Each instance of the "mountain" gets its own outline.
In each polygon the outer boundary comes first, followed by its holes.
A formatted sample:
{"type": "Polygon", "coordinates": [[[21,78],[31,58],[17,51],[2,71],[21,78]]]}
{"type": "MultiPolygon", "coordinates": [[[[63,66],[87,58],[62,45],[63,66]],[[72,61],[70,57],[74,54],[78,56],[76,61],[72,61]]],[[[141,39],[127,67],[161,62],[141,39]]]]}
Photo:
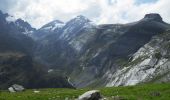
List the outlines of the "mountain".
{"type": "Polygon", "coordinates": [[[31,88],[56,87],[68,87],[72,88],[72,84],[69,84],[68,79],[63,75],[54,74],[54,72],[49,72],[45,69],[44,65],[42,65],[34,60],[32,56],[33,56],[33,50],[34,46],[36,43],[33,39],[28,36],[28,34],[24,34],[24,33],[35,29],[31,27],[29,23],[22,21],[24,20],[19,19],[15,21],[9,21],[8,17],[12,17],[10,15],[6,14],[5,14],[0,11],[0,89],[6,89],[13,84],[20,84],[27,88],[31,88]]]}
{"type": "Polygon", "coordinates": [[[147,14],[140,20],[135,22],[124,24],[107,24],[97,25],[84,16],[80,15],[65,23],[59,20],[52,21],[46,24],[39,29],[32,28],[30,24],[22,19],[14,20],[12,16],[0,12],[0,83],[0,89],[4,89],[13,84],[20,84],[28,88],[41,88],[45,87],[49,88],[60,87],[66,87],[73,88],[73,86],[78,88],[83,87],[120,86],[154,82],[169,82],[169,45],[170,25],[163,21],[162,17],[158,14],[154,13],[147,14]]]}
{"type": "MultiPolygon", "coordinates": [[[[78,52],[73,49],[75,49],[79,50],[80,48],[78,44],[74,45],[74,43],[73,46],[75,46],[75,48],[71,48],[73,47],[71,46],[73,42],[74,38],[75,38],[79,35],[81,35],[83,30],[81,29],[87,29],[95,27],[88,19],[83,16],[77,16],[77,17],[67,22],[61,29],[61,30],[52,34],[50,34],[43,38],[39,38],[37,41],[38,43],[35,50],[35,59],[39,59],[37,60],[48,65],[49,67],[58,66],[57,68],[60,70],[65,70],[69,69],[70,70],[71,66],[70,68],[66,67],[62,67],[65,66],[70,65],[70,64],[74,65],[76,60],[75,61],[76,52],[78,52]],[[66,63],[63,63],[64,62],[66,63]]],[[[82,40],[81,44],[82,43],[85,44],[83,43],[89,40],[82,40]]],[[[91,33],[86,33],[89,34],[91,33]]]]}
{"type": "Polygon", "coordinates": [[[79,16],[69,21],[62,27],[60,31],[53,34],[50,34],[43,38],[39,40],[39,44],[36,47],[34,56],[36,60],[45,64],[50,68],[56,69],[61,71],[70,77],[70,81],[77,87],[84,87],[93,85],[98,86],[115,86],[111,84],[115,77],[114,74],[127,67],[125,65],[131,62],[133,58],[135,53],[146,44],[151,41],[151,39],[155,36],[165,32],[169,28],[169,24],[164,22],[159,14],[152,13],[151,14],[147,14],[144,18],[136,22],[125,24],[114,24],[96,25],[92,23],[89,19],[83,16],[79,16]]]}
{"type": "Polygon", "coordinates": [[[30,38],[23,34],[21,32],[16,25],[15,22],[9,22],[5,19],[10,16],[7,14],[3,14],[1,11],[0,14],[0,34],[1,32],[0,36],[1,40],[0,38],[0,51],[2,52],[6,52],[13,51],[11,52],[17,51],[31,54],[33,43],[34,45],[34,41],[30,38]]]}
{"type": "Polygon", "coordinates": [[[30,35],[35,31],[37,30],[35,28],[31,28],[33,27],[27,22],[21,19],[18,19],[14,22],[15,24],[21,33],[22,32],[24,34],[28,35],[29,36],[30,35]]]}
{"type": "Polygon", "coordinates": [[[68,39],[75,37],[73,36],[77,36],[79,32],[82,28],[87,27],[91,25],[90,22],[91,21],[87,18],[81,15],[77,16],[76,18],[72,19],[68,22],[66,24],[63,28],[61,32],[63,33],[58,37],[61,39],[70,40],[68,39]]]}
{"type": "MultiPolygon", "coordinates": [[[[168,27],[164,28],[167,30],[163,32],[160,32],[160,34],[157,34],[151,38],[152,39],[143,46],[139,48],[137,52],[133,53],[131,60],[131,61],[124,63],[125,68],[116,71],[114,74],[110,74],[109,78],[108,79],[109,83],[107,83],[107,86],[111,86],[128,85],[134,85],[139,83],[154,82],[169,82],[168,76],[169,72],[168,66],[167,64],[169,60],[169,56],[168,52],[169,48],[169,39],[169,30],[170,26],[161,20],[163,19],[157,14],[147,14],[143,20],[148,21],[152,20],[159,22],[159,24],[157,23],[153,23],[154,26],[159,26],[157,29],[164,25],[160,24],[161,23],[162,23],[168,27]]],[[[110,72],[106,73],[109,74],[110,72]]]]}

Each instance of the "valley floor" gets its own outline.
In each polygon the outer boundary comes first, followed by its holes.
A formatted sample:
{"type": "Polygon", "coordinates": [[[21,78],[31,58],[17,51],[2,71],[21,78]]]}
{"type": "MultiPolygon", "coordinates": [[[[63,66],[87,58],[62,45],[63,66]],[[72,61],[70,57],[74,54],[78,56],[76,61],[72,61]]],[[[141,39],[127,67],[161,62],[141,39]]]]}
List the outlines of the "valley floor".
{"type": "MultiPolygon", "coordinates": [[[[170,84],[147,84],[143,85],[130,86],[122,87],[124,86],[119,87],[115,87],[99,88],[98,89],[101,93],[104,98],[106,98],[106,100],[170,100],[170,84]],[[119,99],[116,99],[117,98],[119,99]]],[[[0,100],[75,100],[78,96],[91,89],[83,88],[85,89],[44,89],[32,90],[34,89],[27,90],[23,92],[14,93],[10,93],[7,91],[0,91],[0,100]],[[39,92],[36,91],[41,91],[39,92]]]]}

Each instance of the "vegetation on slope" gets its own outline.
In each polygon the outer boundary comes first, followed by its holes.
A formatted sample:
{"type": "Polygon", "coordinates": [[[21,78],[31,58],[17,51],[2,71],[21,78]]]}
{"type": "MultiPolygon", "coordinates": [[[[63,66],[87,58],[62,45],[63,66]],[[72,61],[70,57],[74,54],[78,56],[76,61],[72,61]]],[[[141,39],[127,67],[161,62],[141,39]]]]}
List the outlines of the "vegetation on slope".
{"type": "MultiPolygon", "coordinates": [[[[99,91],[100,89],[102,95],[107,99],[105,100],[115,100],[112,98],[119,97],[122,99],[120,100],[170,100],[170,84],[146,84],[144,85],[131,86],[121,87],[115,87],[99,88],[99,91]]],[[[75,100],[77,97],[90,89],[69,89],[60,88],[56,89],[41,89],[37,90],[41,92],[37,93],[32,92],[35,90],[27,90],[23,92],[14,93],[10,93],[7,91],[1,91],[0,94],[0,100],[75,100]]]]}

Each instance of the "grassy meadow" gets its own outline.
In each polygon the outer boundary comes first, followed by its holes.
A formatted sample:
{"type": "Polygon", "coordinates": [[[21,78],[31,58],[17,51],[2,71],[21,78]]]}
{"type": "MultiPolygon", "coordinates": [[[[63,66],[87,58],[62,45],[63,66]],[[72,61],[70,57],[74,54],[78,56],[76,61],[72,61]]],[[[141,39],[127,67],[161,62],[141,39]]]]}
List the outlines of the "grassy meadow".
{"type": "MultiPolygon", "coordinates": [[[[98,91],[99,89],[103,97],[107,100],[170,100],[170,84],[145,84],[143,85],[130,86],[122,87],[124,86],[117,87],[113,87],[97,88],[98,91]]],[[[7,91],[0,91],[0,100],[75,100],[80,95],[89,90],[93,90],[91,89],[86,88],[80,89],[71,89],[58,88],[54,89],[38,89],[35,91],[41,91],[38,93],[34,93],[35,90],[33,89],[29,89],[23,92],[11,93],[7,91]]]]}

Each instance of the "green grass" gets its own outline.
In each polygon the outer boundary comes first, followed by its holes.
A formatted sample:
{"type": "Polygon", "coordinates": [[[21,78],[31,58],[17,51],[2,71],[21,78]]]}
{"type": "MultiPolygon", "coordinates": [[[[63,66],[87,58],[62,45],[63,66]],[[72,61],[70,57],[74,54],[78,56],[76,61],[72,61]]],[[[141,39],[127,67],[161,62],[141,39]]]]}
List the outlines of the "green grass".
{"type": "MultiPolygon", "coordinates": [[[[102,88],[98,88],[98,90],[100,90],[102,95],[109,100],[113,100],[113,96],[117,96],[121,97],[125,100],[170,100],[170,84],[147,84],[143,85],[132,86],[122,87],[124,86],[118,87],[102,88]],[[159,95],[152,95],[155,93],[159,93],[159,95]]],[[[14,93],[10,93],[7,91],[1,91],[0,94],[0,100],[74,100],[80,95],[89,90],[91,90],[86,88],[87,89],[39,89],[40,93],[33,93],[33,90],[27,90],[23,92],[14,93]]]]}

